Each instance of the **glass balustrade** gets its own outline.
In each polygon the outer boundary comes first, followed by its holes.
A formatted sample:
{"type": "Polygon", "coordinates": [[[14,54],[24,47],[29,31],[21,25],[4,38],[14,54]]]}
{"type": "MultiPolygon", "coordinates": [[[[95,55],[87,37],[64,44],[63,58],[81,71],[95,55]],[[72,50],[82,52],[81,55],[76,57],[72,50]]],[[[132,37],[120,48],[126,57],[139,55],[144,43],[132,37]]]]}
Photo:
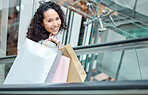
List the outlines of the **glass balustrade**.
{"type": "MultiPolygon", "coordinates": [[[[22,0],[0,0],[0,57],[3,57],[11,55],[16,55],[17,53],[17,47],[18,35],[19,25],[20,15],[19,17],[20,13],[20,1],[22,0]]],[[[5,68],[12,66],[9,64],[0,64],[0,72],[1,70],[0,77],[0,84],[2,84],[4,80],[5,76],[6,73],[7,75],[7,69],[5,72],[5,68]]]]}

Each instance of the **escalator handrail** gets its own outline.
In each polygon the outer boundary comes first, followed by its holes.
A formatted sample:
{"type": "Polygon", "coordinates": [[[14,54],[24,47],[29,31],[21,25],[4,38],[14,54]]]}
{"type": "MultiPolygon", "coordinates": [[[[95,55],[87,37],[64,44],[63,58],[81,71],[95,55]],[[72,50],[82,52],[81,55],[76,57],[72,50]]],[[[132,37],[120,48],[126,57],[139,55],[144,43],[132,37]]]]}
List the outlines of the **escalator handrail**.
{"type": "Polygon", "coordinates": [[[17,55],[9,55],[11,56],[0,57],[0,61],[6,59],[16,58],[17,55]]]}
{"type": "Polygon", "coordinates": [[[125,44],[129,43],[138,42],[148,41],[148,37],[144,38],[131,39],[122,41],[108,42],[104,43],[94,44],[82,46],[73,47],[74,50],[76,50],[88,48],[100,47],[109,46],[117,45],[121,44],[125,44]]]}
{"type": "Polygon", "coordinates": [[[25,90],[30,91],[64,91],[73,90],[71,91],[80,90],[128,90],[141,89],[146,90],[144,89],[148,90],[148,80],[130,80],[126,81],[114,81],[112,82],[108,81],[92,82],[76,83],[57,83],[55,84],[51,83],[37,84],[8,84],[0,85],[0,91],[27,91],[25,90]]]}

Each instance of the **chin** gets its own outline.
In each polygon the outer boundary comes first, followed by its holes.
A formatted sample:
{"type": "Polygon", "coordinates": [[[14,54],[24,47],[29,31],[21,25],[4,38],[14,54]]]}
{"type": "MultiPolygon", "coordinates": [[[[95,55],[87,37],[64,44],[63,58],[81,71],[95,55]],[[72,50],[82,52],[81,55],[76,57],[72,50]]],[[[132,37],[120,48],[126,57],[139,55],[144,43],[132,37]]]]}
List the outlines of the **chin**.
{"type": "Polygon", "coordinates": [[[59,32],[54,32],[53,35],[57,35],[58,33],[59,32]]]}

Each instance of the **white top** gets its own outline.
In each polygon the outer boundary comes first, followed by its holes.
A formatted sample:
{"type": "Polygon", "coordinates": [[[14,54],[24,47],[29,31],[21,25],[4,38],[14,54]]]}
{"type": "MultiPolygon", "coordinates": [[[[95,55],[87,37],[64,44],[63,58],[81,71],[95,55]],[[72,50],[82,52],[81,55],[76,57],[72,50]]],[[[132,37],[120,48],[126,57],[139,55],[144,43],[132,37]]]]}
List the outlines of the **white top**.
{"type": "MultiPolygon", "coordinates": [[[[44,40],[42,40],[37,43],[39,43],[46,46],[50,48],[58,48],[57,44],[51,41],[48,41],[48,39],[44,40]]],[[[57,38],[57,35],[54,36],[57,38]]]]}
{"type": "Polygon", "coordinates": [[[44,40],[42,40],[37,43],[39,43],[46,46],[50,48],[57,48],[57,45],[53,42],[52,41],[48,41],[48,39],[44,40]]]}

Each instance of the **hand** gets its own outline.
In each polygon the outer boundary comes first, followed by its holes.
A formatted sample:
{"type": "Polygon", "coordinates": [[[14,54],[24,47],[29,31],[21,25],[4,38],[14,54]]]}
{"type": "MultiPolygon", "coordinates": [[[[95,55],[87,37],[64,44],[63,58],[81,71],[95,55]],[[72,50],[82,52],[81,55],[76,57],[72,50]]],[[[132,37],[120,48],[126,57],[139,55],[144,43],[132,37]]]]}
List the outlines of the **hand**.
{"type": "Polygon", "coordinates": [[[58,39],[53,35],[50,34],[48,40],[53,42],[57,44],[58,46],[59,49],[61,44],[61,43],[59,39],[58,39]]]}

